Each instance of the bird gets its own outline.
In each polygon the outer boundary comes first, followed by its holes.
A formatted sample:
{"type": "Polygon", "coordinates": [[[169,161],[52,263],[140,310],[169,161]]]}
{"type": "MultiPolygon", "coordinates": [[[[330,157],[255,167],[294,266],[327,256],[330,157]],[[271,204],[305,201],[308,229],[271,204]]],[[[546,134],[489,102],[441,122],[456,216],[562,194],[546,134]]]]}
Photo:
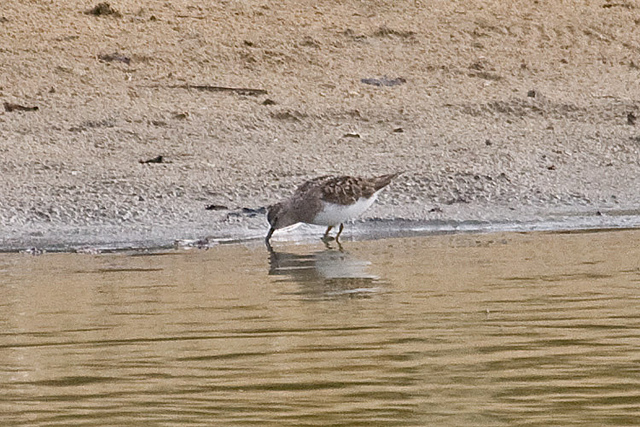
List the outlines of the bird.
{"type": "Polygon", "coordinates": [[[290,198],[267,207],[267,218],[270,228],[265,239],[266,246],[270,248],[270,240],[275,230],[283,228],[299,223],[323,225],[328,227],[322,238],[326,242],[332,239],[329,234],[332,229],[339,225],[339,229],[335,239],[337,243],[344,228],[344,222],[356,218],[368,209],[374,202],[381,191],[396,177],[402,172],[368,178],[348,176],[337,176],[325,175],[306,181],[298,187],[290,198]]]}

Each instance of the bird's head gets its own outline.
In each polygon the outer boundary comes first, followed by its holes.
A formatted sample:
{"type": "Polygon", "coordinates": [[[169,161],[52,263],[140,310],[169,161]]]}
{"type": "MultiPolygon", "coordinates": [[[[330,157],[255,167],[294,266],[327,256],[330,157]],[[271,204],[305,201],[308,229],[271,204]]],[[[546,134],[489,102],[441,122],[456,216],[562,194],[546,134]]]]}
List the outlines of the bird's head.
{"type": "Polygon", "coordinates": [[[284,228],[299,222],[295,217],[295,212],[287,204],[283,202],[279,202],[267,208],[267,219],[272,229],[276,230],[277,229],[284,228]]]}
{"type": "Polygon", "coordinates": [[[280,215],[283,209],[283,203],[277,203],[267,207],[267,219],[272,229],[282,228],[278,226],[278,224],[280,215]]]}

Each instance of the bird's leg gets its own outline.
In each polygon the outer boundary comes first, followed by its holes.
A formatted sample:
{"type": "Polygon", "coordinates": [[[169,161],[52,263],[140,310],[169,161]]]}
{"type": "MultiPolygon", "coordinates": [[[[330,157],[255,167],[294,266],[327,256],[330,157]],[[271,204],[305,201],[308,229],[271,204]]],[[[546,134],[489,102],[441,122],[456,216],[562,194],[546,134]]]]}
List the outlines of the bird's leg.
{"type": "Polygon", "coordinates": [[[271,256],[273,256],[274,253],[275,255],[275,252],[269,241],[265,241],[265,242],[267,249],[271,256]]]}
{"type": "Polygon", "coordinates": [[[328,226],[328,227],[322,238],[322,240],[326,242],[332,240],[329,235],[329,233],[333,227],[334,226],[328,226]]]}
{"type": "Polygon", "coordinates": [[[342,224],[341,222],[339,229],[339,230],[335,238],[336,242],[338,242],[339,237],[341,234],[344,228],[343,222],[342,224]]]}

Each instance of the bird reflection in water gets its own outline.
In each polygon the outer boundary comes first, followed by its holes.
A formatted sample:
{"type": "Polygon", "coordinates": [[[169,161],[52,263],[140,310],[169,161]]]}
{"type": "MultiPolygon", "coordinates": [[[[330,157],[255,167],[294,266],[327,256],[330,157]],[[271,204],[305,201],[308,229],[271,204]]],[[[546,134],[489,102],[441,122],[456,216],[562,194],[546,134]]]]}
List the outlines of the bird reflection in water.
{"type": "Polygon", "coordinates": [[[382,292],[384,284],[378,276],[371,274],[368,270],[370,262],[357,259],[341,249],[337,250],[329,248],[323,251],[306,254],[301,254],[282,252],[276,252],[271,247],[269,251],[270,261],[269,276],[282,276],[284,282],[294,282],[300,285],[300,291],[295,293],[311,299],[364,298],[373,296],[382,292]]]}

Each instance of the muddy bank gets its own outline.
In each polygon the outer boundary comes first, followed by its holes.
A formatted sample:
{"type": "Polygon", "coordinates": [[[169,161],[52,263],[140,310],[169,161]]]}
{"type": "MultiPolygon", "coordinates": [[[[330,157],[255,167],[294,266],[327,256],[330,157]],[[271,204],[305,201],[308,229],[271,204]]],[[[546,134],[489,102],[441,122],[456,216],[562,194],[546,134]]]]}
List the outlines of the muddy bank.
{"type": "Polygon", "coordinates": [[[62,1],[50,5],[14,1],[5,2],[0,13],[0,97],[5,109],[0,114],[0,221],[2,246],[35,246],[44,242],[169,244],[175,239],[258,236],[265,229],[264,216],[241,209],[257,209],[286,196],[305,179],[322,174],[375,174],[405,170],[365,218],[468,222],[535,221],[559,214],[595,216],[599,213],[632,211],[640,206],[640,124],[635,121],[640,112],[640,27],[635,4],[602,2],[454,2],[346,2],[315,5],[302,1],[232,2],[195,6],[186,1],[110,2],[115,14],[85,14],[98,3],[62,1]]]}

